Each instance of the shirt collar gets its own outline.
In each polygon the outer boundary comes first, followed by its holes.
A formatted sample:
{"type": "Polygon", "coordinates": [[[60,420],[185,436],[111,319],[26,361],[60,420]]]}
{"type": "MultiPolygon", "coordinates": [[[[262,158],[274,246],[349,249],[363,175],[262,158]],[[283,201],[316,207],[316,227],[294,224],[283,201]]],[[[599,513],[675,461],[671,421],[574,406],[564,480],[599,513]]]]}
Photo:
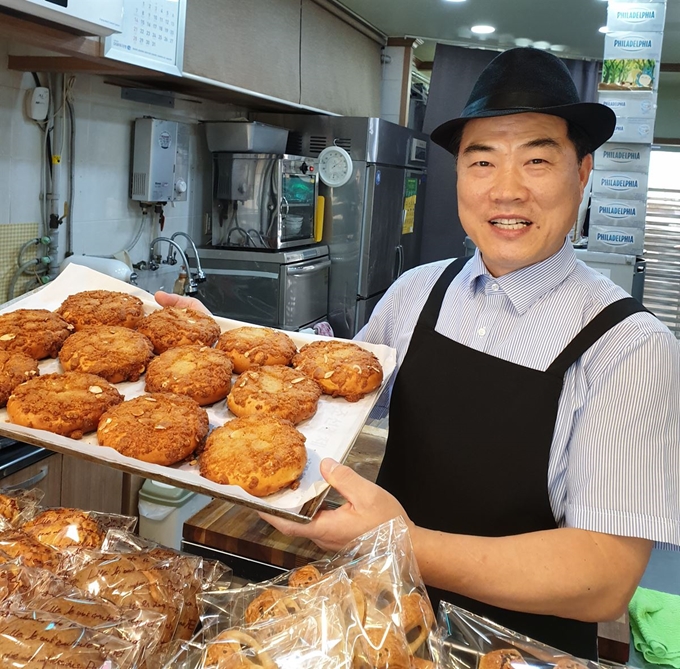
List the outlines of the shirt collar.
{"type": "Polygon", "coordinates": [[[490,280],[494,280],[508,297],[519,314],[523,314],[540,298],[563,282],[576,266],[576,256],[570,240],[566,239],[564,244],[558,252],[541,262],[529,266],[495,279],[489,273],[482,259],[481,252],[477,248],[470,264],[469,285],[471,295],[486,285],[490,280]]]}

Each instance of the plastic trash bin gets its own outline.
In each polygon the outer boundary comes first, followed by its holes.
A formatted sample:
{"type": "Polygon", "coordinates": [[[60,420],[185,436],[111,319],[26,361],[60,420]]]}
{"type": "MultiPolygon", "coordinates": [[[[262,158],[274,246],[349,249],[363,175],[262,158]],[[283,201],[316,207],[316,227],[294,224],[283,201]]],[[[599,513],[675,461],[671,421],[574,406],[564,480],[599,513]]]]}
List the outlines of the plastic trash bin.
{"type": "Polygon", "coordinates": [[[140,490],[138,504],[140,520],[139,531],[140,536],[176,550],[181,548],[183,525],[192,516],[207,505],[213,498],[166,484],[147,479],[140,490]]]}

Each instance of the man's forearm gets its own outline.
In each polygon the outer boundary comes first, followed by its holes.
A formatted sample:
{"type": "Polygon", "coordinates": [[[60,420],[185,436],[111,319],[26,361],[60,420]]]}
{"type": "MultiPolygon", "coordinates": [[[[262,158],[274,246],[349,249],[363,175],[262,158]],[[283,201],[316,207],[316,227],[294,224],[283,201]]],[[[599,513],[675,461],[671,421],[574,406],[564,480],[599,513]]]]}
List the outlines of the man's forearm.
{"type": "Polygon", "coordinates": [[[571,528],[557,529],[507,537],[492,538],[449,534],[416,527],[412,532],[414,547],[421,572],[427,584],[507,609],[553,615],[587,621],[603,621],[617,618],[623,613],[644,571],[653,543],[643,539],[620,537],[571,528]]]}

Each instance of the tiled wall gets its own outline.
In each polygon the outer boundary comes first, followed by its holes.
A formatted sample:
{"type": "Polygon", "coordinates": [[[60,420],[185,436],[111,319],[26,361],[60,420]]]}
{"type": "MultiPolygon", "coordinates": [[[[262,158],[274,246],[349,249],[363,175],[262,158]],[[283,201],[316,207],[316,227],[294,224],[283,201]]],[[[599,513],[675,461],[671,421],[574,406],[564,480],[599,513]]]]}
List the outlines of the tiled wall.
{"type": "MultiPolygon", "coordinates": [[[[120,88],[105,83],[102,77],[78,74],[74,84],[76,126],[74,206],[72,212],[73,252],[77,254],[109,255],[126,248],[134,238],[141,221],[140,206],[128,198],[132,120],[145,115],[192,123],[188,201],[166,206],[165,235],[181,229],[194,234],[199,232],[204,212],[210,211],[210,158],[198,121],[204,119],[221,120],[244,115],[244,110],[231,106],[177,97],[174,110],[122,100],[120,88]]],[[[0,40],[0,249],[0,304],[7,298],[6,285],[16,266],[16,257],[6,245],[7,238],[14,247],[35,236],[41,219],[40,192],[40,160],[44,135],[34,122],[28,119],[23,110],[26,91],[35,85],[31,74],[7,70],[7,53],[25,53],[20,46],[0,40]]],[[[148,258],[148,242],[159,233],[147,223],[138,243],[129,252],[133,262],[148,258]]],[[[62,224],[58,251],[63,258],[67,243],[66,229],[62,224]]],[[[28,251],[25,260],[32,258],[28,251]]]]}

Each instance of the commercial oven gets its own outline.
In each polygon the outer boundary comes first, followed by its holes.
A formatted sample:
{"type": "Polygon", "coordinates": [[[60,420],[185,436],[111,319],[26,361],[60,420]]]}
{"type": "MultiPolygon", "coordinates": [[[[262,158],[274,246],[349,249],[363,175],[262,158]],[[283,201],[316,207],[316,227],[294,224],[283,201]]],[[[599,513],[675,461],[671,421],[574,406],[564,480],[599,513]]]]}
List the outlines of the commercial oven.
{"type": "MultiPolygon", "coordinates": [[[[197,297],[216,315],[265,326],[293,331],[303,329],[328,319],[328,293],[330,261],[328,247],[318,246],[276,251],[200,247],[198,250],[206,281],[199,284],[197,297]]],[[[195,259],[191,256],[189,263],[195,265],[195,259]]]]}

